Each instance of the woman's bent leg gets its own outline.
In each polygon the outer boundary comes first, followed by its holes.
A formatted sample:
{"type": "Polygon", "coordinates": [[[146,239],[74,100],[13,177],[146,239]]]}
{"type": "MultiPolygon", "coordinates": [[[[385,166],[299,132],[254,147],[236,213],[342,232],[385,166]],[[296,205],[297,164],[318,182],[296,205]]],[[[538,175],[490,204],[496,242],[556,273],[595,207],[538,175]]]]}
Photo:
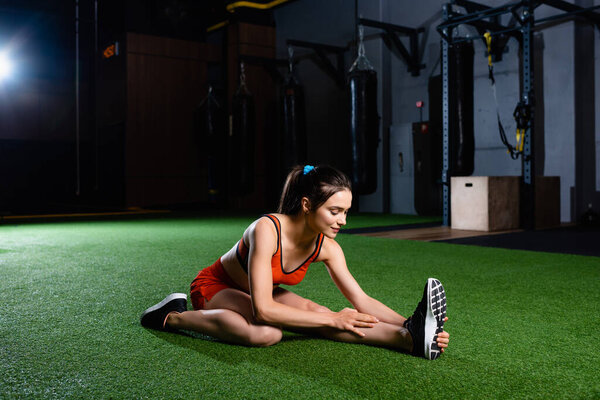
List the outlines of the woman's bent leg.
{"type": "Polygon", "coordinates": [[[187,311],[179,314],[175,313],[170,314],[167,319],[167,325],[173,328],[196,331],[232,343],[253,346],[268,346],[278,343],[282,337],[282,331],[278,328],[266,325],[255,324],[253,316],[250,295],[235,289],[224,289],[216,294],[211,300],[206,302],[204,310],[187,311]]]}

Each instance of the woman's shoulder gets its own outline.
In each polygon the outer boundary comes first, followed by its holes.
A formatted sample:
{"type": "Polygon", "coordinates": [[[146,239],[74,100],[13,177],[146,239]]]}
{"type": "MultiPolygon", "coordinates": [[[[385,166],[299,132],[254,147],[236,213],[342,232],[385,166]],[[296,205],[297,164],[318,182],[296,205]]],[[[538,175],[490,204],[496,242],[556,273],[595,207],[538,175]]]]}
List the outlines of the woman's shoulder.
{"type": "Polygon", "coordinates": [[[315,260],[315,262],[323,261],[323,262],[331,260],[336,258],[343,257],[343,251],[341,247],[336,240],[323,235],[323,239],[320,250],[319,255],[315,260]]]}
{"type": "Polygon", "coordinates": [[[272,220],[269,216],[276,216],[276,214],[265,214],[254,221],[247,227],[243,235],[245,243],[249,243],[253,242],[256,237],[258,239],[265,238],[277,237],[278,233],[275,225],[272,220]]]}

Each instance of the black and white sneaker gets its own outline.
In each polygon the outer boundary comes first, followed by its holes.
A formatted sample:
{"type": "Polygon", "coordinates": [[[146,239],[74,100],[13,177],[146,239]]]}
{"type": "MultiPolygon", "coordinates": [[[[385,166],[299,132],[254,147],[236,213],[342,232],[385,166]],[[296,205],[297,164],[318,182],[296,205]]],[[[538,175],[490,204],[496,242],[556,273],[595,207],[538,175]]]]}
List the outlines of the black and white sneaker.
{"type": "Polygon", "coordinates": [[[140,318],[141,325],[147,328],[159,330],[165,330],[165,325],[168,314],[174,311],[182,313],[181,312],[187,311],[187,295],[183,293],[172,293],[159,303],[145,310],[142,314],[140,318]]]}
{"type": "Polygon", "coordinates": [[[412,337],[413,341],[413,348],[412,355],[419,356],[431,360],[438,358],[441,354],[441,350],[437,343],[437,335],[443,331],[444,320],[446,316],[446,298],[444,289],[440,281],[430,277],[424,289],[423,297],[419,303],[412,316],[407,319],[404,325],[408,330],[412,337]]]}

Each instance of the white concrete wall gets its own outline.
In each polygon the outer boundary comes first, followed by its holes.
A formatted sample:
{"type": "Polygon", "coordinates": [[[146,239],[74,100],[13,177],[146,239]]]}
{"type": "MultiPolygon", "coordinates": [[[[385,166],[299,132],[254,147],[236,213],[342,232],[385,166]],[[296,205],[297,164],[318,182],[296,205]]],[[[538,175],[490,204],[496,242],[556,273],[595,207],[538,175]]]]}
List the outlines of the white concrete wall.
{"type": "Polygon", "coordinates": [[[574,54],[573,50],[574,32],[573,22],[560,25],[543,31],[545,44],[544,57],[545,125],[545,146],[546,161],[544,175],[549,176],[560,176],[561,184],[561,221],[570,221],[571,215],[571,196],[570,189],[575,183],[575,130],[574,107],[574,54]]]}

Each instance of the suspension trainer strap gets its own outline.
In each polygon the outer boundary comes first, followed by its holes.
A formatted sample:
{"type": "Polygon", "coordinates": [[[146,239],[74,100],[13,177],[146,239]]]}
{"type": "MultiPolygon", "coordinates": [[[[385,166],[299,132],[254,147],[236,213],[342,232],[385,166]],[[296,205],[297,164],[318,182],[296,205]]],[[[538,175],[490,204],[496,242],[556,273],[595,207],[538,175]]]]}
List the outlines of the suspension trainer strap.
{"type": "Polygon", "coordinates": [[[495,86],[495,81],[493,73],[492,55],[491,52],[491,39],[492,41],[491,35],[489,31],[487,31],[484,35],[487,47],[488,65],[489,74],[489,78],[493,86],[494,84],[495,86]]]}
{"type": "MultiPolygon", "coordinates": [[[[499,111],[499,106],[497,98],[496,88],[494,75],[493,68],[491,48],[492,38],[491,34],[488,30],[484,35],[485,40],[487,48],[488,65],[489,75],[488,75],[491,83],[492,91],[496,108],[498,127],[501,140],[504,145],[507,149],[507,153],[510,154],[511,158],[515,160],[518,158],[521,153],[518,149],[512,146],[508,141],[505,131],[501,122],[499,111]]],[[[517,147],[523,147],[519,145],[520,141],[519,132],[519,126],[517,129],[517,147]]],[[[524,138],[524,129],[522,135],[524,138]]],[[[515,113],[517,112],[515,109],[515,113]]]]}
{"type": "Polygon", "coordinates": [[[516,122],[517,128],[517,150],[521,153],[523,152],[524,140],[526,130],[531,119],[531,110],[529,105],[523,102],[519,102],[516,107],[514,111],[513,116],[516,122]]]}

